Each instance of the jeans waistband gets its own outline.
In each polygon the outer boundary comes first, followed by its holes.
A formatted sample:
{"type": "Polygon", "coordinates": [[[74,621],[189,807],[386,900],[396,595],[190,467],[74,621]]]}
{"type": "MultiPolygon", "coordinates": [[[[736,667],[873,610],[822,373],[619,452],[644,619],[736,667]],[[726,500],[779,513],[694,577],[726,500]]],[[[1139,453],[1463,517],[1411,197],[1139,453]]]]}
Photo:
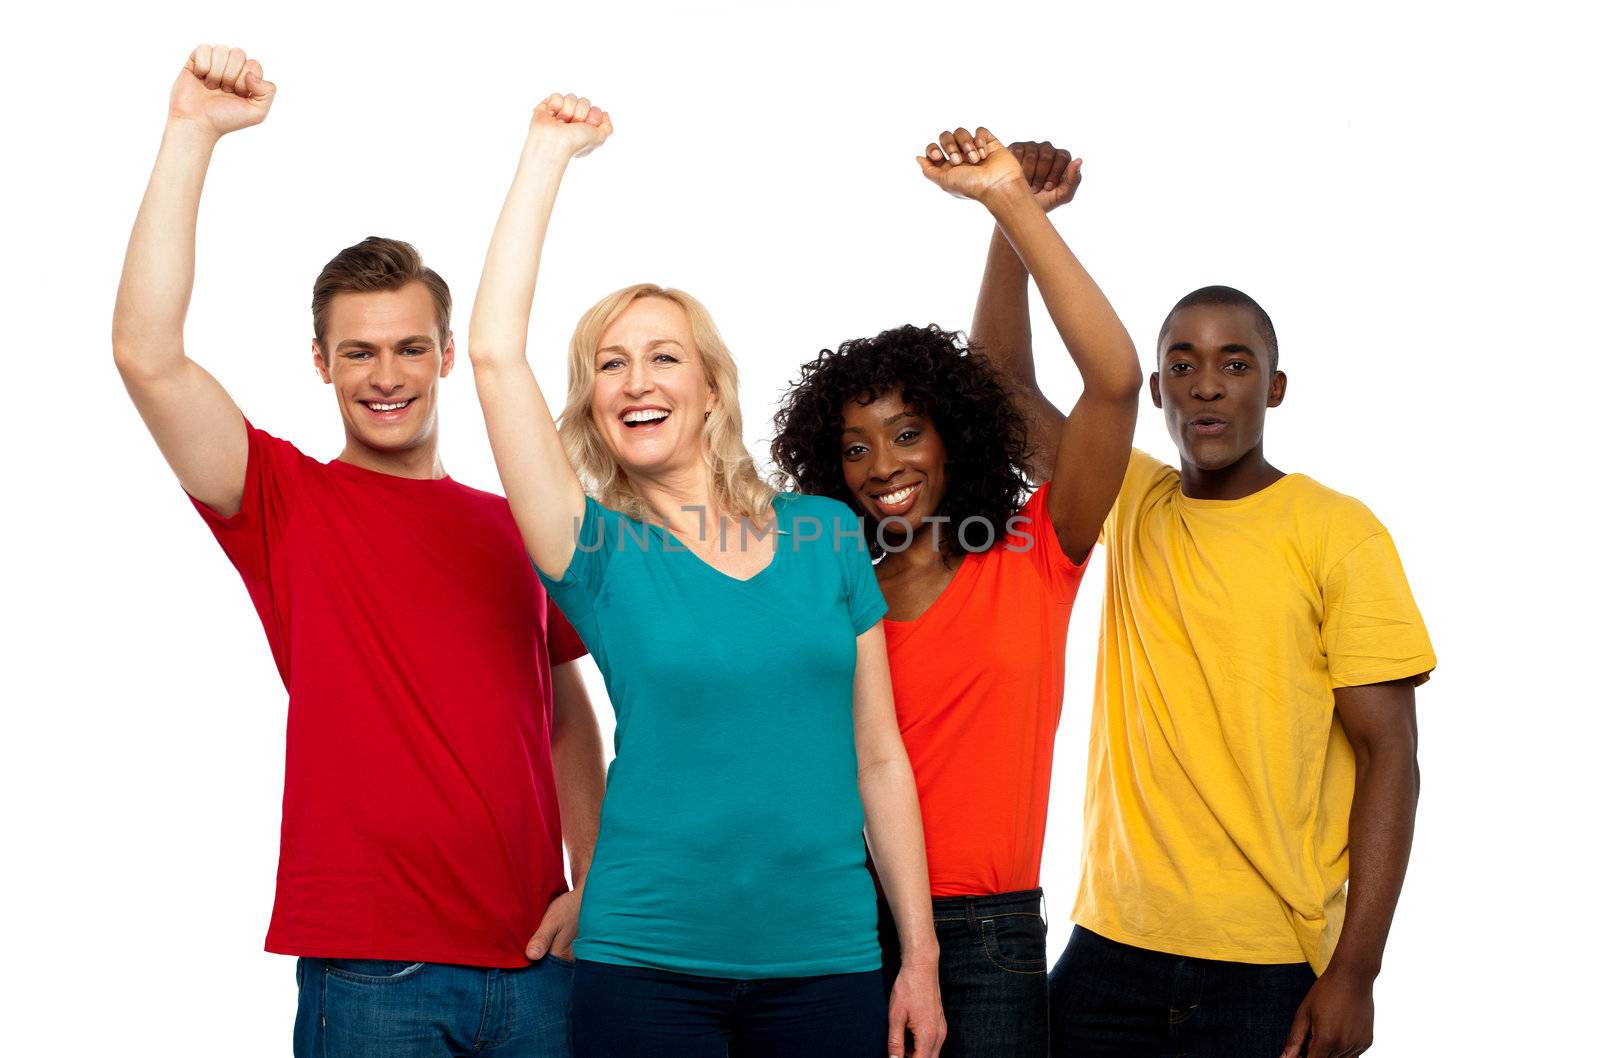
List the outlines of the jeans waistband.
{"type": "Polygon", "coordinates": [[[1041,913],[1042,887],[1028,890],[994,894],[932,898],[934,918],[957,916],[983,917],[1009,913],[1041,913]]]}

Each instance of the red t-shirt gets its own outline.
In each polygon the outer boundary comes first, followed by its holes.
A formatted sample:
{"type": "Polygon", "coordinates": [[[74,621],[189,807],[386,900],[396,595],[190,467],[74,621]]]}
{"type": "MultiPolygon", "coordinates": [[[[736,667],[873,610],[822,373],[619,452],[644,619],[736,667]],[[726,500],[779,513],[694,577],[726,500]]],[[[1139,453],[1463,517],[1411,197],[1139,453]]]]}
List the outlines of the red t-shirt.
{"type": "Polygon", "coordinates": [[[551,667],[582,655],[585,649],[539,585],[505,500],[450,480],[417,480],[382,474],[337,461],[323,464],[248,424],[249,457],[242,509],[226,520],[200,503],[195,504],[247,585],[289,694],[285,787],[276,899],[265,948],[301,956],[393,959],[501,967],[525,966],[523,948],[551,899],[566,890],[558,806],[550,747],[551,667]]]}
{"type": "Polygon", "coordinates": [[[1062,552],[1047,511],[1048,484],[1036,491],[1009,524],[1006,538],[984,552],[967,555],[949,584],[926,612],[913,621],[884,621],[896,709],[920,796],[932,896],[983,895],[1038,887],[1055,738],[1064,692],[1064,652],[1070,614],[1084,570],[1062,552]]]}

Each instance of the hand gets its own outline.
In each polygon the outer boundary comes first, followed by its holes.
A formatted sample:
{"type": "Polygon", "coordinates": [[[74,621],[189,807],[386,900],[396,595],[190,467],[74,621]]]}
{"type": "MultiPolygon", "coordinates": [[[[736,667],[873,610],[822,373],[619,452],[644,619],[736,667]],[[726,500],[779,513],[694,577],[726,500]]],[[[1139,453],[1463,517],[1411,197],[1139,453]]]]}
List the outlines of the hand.
{"type": "Polygon", "coordinates": [[[202,45],[195,48],[173,86],[169,103],[169,120],[190,122],[218,136],[260,123],[266,117],[275,96],[276,85],[263,79],[261,63],[247,57],[243,50],[219,45],[202,45]]]}
{"type": "Polygon", "coordinates": [[[1353,1058],[1370,1047],[1373,1040],[1374,1008],[1371,979],[1329,969],[1314,983],[1297,1011],[1282,1058],[1353,1058]]]}
{"type": "Polygon", "coordinates": [[[582,891],[581,887],[560,895],[550,902],[536,930],[525,946],[525,954],[530,960],[539,961],[549,952],[562,958],[573,959],[572,942],[576,934],[582,891]]]}
{"type": "Polygon", "coordinates": [[[568,94],[553,94],[536,106],[530,122],[528,141],[529,147],[546,147],[567,158],[581,157],[598,148],[614,131],[607,111],[591,104],[588,99],[568,94]]]}
{"type": "Polygon", "coordinates": [[[940,999],[937,960],[930,964],[903,964],[892,989],[889,1002],[889,1028],[888,1055],[893,1058],[936,1058],[948,1033],[940,999]],[[913,1038],[914,1049],[907,1050],[905,1040],[908,1030],[913,1038]]]}
{"type": "Polygon", "coordinates": [[[1072,200],[1082,180],[1082,158],[1073,158],[1065,148],[1055,148],[1047,141],[1019,141],[1008,146],[1010,151],[1020,164],[1023,176],[1028,182],[1035,199],[1046,212],[1072,200]]]}
{"type": "Polygon", "coordinates": [[[986,129],[980,126],[974,134],[969,134],[964,128],[942,133],[938,143],[930,143],[918,161],[924,175],[950,194],[987,203],[997,193],[1013,187],[1032,194],[1019,160],[986,129]]]}

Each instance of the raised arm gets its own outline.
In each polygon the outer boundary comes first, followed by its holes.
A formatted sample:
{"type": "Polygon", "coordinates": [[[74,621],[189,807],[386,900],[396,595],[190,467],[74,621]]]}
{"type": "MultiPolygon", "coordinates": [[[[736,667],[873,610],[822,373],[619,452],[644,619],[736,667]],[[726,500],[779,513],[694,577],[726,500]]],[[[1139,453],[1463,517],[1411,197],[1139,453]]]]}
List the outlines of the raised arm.
{"type": "Polygon", "coordinates": [[[1345,917],[1338,942],[1329,963],[1300,1006],[1283,1053],[1284,1058],[1325,1058],[1361,1052],[1372,1045],[1374,1026],[1373,991],[1409,860],[1420,788],[1414,680],[1405,680],[1334,689],[1335,710],[1355,753],[1356,775],[1349,824],[1350,873],[1345,917]]]}
{"type": "Polygon", "coordinates": [[[978,200],[987,207],[1024,268],[1034,277],[1053,321],[1083,379],[1083,393],[1063,423],[1050,460],[1050,515],[1063,551],[1076,562],[1087,557],[1121,485],[1126,468],[1143,381],[1134,344],[1102,292],[1047,219],[1016,156],[984,128],[971,135],[963,129],[944,134],[918,161],[927,177],[953,195],[978,200]]]}
{"type": "Polygon", "coordinates": [[[195,236],[199,203],[214,144],[226,133],[260,123],[270,109],[276,86],[263,79],[261,65],[237,48],[203,45],[195,49],[172,87],[167,122],[157,159],[130,238],[113,317],[112,342],[115,363],[140,414],[183,488],[193,497],[227,517],[239,511],[247,465],[247,441],[241,413],[218,381],[185,354],[183,329],[195,271],[195,236]]]}
{"type": "Polygon", "coordinates": [[[584,511],[584,492],[565,454],[550,411],[526,357],[527,330],[542,248],[560,182],[569,161],[598,147],[613,131],[608,114],[579,97],[553,95],[536,106],[519,164],[489,246],[469,327],[469,354],[493,452],[508,501],[533,562],[549,577],[563,576],[576,547],[576,532],[584,511]]]}
{"type": "Polygon", "coordinates": [[[865,815],[867,842],[898,932],[902,954],[901,967],[891,992],[888,1054],[893,1058],[936,1058],[946,1034],[938,983],[939,948],[933,925],[924,837],[915,781],[898,727],[882,622],[858,636],[854,691],[854,726],[858,765],[858,785],[865,815]],[[914,1038],[915,1050],[905,1050],[904,1039],[908,1029],[914,1038]]]}
{"type": "MultiPolygon", "coordinates": [[[[1049,480],[1065,416],[1043,392],[1038,383],[1033,352],[1028,291],[1028,272],[998,224],[992,234],[970,333],[971,339],[1012,382],[1028,420],[1028,435],[1031,459],[1025,470],[1032,481],[1049,480]]],[[[1046,213],[1073,199],[1082,178],[1082,159],[1073,159],[1068,151],[1045,142],[1028,142],[1009,145],[1035,198],[1046,213]]]]}

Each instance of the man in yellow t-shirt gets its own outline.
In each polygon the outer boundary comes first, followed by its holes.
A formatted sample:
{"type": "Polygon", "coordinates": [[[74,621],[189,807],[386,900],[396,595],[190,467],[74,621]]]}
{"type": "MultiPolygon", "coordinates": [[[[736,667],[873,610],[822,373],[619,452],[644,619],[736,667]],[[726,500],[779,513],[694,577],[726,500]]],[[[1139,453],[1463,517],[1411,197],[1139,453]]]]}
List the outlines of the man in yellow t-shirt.
{"type": "Polygon", "coordinates": [[[1070,1055],[1344,1056],[1367,1048],[1372,1040],[1372,990],[1409,855],[1418,789],[1414,689],[1436,662],[1390,535],[1362,503],[1266,462],[1262,438],[1266,410],[1282,402],[1286,384],[1270,319],[1250,297],[1228,287],[1208,287],[1181,299],[1161,329],[1151,394],[1181,452],[1178,470],[1136,450],[1104,532],[1107,580],[1089,761],[1082,876],[1073,918],[1079,925],[1051,976],[1053,1052],[1070,1055]]]}

